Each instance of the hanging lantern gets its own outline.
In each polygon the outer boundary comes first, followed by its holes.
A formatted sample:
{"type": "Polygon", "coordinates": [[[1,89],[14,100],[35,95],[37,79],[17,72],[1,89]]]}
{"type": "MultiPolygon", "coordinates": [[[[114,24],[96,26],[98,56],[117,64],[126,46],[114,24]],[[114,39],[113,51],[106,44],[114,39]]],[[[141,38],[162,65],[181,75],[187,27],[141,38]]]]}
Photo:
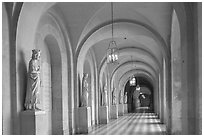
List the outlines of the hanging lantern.
{"type": "Polygon", "coordinates": [[[130,80],[130,86],[135,86],[136,84],[136,80],[134,76],[132,76],[130,80]]]}
{"type": "Polygon", "coordinates": [[[109,44],[109,46],[107,52],[107,63],[113,63],[117,61],[118,59],[118,51],[117,46],[115,41],[111,41],[109,44]]]}
{"type": "Polygon", "coordinates": [[[111,1],[111,13],[112,21],[111,26],[112,24],[112,39],[109,44],[109,46],[107,50],[107,63],[113,63],[117,62],[118,58],[119,58],[119,54],[118,50],[117,45],[113,38],[113,4],[111,1]]]}

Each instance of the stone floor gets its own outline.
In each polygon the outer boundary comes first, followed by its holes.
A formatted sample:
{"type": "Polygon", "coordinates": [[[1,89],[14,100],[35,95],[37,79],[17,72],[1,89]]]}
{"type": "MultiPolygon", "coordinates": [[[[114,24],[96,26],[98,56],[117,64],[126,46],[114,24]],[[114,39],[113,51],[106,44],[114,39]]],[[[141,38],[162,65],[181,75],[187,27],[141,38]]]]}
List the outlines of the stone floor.
{"type": "Polygon", "coordinates": [[[112,119],[108,124],[98,125],[94,127],[93,128],[91,132],[88,133],[91,135],[164,135],[165,133],[165,127],[164,125],[160,123],[160,121],[154,113],[129,113],[125,115],[120,117],[117,119],[112,119]]]}

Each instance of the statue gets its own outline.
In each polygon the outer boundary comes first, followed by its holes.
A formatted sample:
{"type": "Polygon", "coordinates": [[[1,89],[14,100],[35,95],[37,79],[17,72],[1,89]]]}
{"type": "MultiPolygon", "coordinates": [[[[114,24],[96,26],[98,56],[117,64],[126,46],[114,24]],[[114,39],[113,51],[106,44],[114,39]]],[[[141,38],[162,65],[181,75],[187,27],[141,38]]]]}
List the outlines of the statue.
{"type": "Polygon", "coordinates": [[[88,83],[87,78],[88,80],[88,74],[86,73],[84,73],[82,81],[82,93],[81,104],[82,108],[84,106],[88,106],[88,93],[89,95],[88,90],[88,85],[89,87],[88,83]]]}
{"type": "Polygon", "coordinates": [[[120,92],[120,99],[119,103],[122,104],[123,104],[123,93],[121,89],[120,92]]]}
{"type": "Polygon", "coordinates": [[[29,63],[28,77],[27,82],[27,88],[25,101],[24,106],[26,110],[41,110],[35,105],[40,104],[39,94],[40,90],[40,55],[41,51],[37,49],[33,49],[32,52],[32,57],[29,63]]]}
{"type": "Polygon", "coordinates": [[[105,84],[103,88],[102,98],[103,100],[102,104],[103,106],[107,106],[107,85],[105,84]]]}
{"type": "Polygon", "coordinates": [[[116,105],[116,96],[115,89],[117,88],[113,88],[112,95],[112,105],[116,105]]]}
{"type": "Polygon", "coordinates": [[[125,92],[124,99],[124,104],[127,104],[127,92],[125,92]]]}

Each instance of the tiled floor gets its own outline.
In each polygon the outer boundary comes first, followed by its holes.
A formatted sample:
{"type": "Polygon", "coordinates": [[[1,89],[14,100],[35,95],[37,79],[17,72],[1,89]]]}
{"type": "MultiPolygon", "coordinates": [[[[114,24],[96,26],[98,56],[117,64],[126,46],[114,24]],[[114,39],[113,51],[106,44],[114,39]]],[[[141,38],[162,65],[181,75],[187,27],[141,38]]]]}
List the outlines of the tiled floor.
{"type": "Polygon", "coordinates": [[[160,121],[154,113],[129,113],[125,115],[118,118],[119,119],[111,120],[108,124],[98,125],[95,127],[93,129],[89,134],[92,135],[136,135],[140,134],[145,135],[163,135],[165,134],[165,130],[164,125],[160,123],[160,121]]]}

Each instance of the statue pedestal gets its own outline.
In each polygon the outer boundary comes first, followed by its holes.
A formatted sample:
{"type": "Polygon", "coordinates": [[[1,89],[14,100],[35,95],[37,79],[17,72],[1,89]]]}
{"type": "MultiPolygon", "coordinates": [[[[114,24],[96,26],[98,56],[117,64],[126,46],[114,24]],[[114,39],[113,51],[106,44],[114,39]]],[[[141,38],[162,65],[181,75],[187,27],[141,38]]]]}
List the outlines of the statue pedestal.
{"type": "Polygon", "coordinates": [[[21,125],[21,134],[24,135],[46,135],[48,131],[46,128],[47,127],[46,124],[46,115],[45,111],[25,110],[27,111],[24,111],[20,113],[21,125]]]}
{"type": "Polygon", "coordinates": [[[124,114],[128,113],[128,104],[124,104],[124,114]]]}
{"type": "Polygon", "coordinates": [[[112,105],[110,109],[110,115],[111,119],[117,119],[118,117],[118,106],[116,105],[112,105]]]}
{"type": "Polygon", "coordinates": [[[124,114],[124,105],[123,104],[119,104],[118,109],[118,114],[119,116],[123,116],[124,114]]]}
{"type": "Polygon", "coordinates": [[[108,115],[108,106],[102,106],[100,107],[99,116],[99,123],[102,124],[107,124],[109,122],[108,115]]]}
{"type": "Polygon", "coordinates": [[[82,134],[84,133],[88,133],[90,131],[91,125],[91,108],[89,107],[79,107],[78,110],[78,119],[79,117],[78,122],[78,133],[82,134]]]}

